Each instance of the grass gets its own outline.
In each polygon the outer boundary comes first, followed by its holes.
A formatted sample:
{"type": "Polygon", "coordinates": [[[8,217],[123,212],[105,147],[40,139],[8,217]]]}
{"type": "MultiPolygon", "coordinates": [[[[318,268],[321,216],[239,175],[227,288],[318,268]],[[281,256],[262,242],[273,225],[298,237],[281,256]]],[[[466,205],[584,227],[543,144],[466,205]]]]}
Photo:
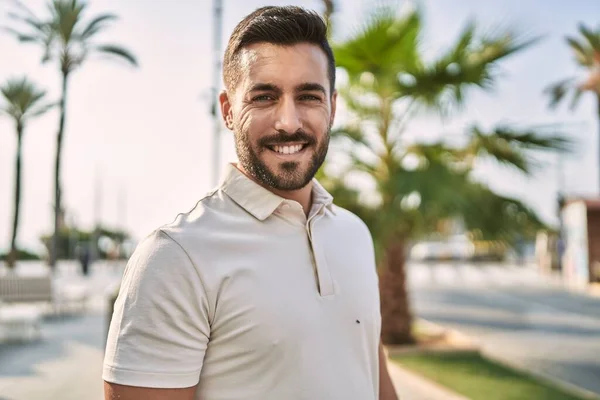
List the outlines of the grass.
{"type": "Polygon", "coordinates": [[[453,391],[474,400],[583,400],[582,397],[573,396],[536,379],[488,360],[477,353],[467,352],[457,353],[426,353],[401,355],[392,357],[393,361],[448,388],[453,391]]]}

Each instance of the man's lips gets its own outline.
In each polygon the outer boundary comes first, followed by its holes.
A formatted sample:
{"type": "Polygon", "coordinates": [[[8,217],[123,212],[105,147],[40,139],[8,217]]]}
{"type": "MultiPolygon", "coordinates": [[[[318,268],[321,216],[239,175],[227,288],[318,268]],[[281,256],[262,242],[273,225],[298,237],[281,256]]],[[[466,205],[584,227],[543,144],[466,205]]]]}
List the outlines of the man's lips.
{"type": "Polygon", "coordinates": [[[295,157],[304,154],[311,145],[305,142],[295,142],[291,143],[275,144],[266,145],[265,148],[267,149],[277,157],[280,158],[287,159],[295,157]]]}
{"type": "Polygon", "coordinates": [[[278,155],[285,156],[294,155],[302,153],[309,145],[308,143],[304,142],[290,142],[292,143],[274,144],[265,146],[270,150],[278,155]]]}

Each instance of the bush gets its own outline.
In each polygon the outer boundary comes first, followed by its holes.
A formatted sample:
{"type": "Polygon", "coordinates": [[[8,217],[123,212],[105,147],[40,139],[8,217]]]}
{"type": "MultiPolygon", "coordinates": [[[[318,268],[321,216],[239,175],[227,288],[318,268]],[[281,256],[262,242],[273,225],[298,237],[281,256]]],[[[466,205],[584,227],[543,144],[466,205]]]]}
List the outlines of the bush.
{"type": "MultiPolygon", "coordinates": [[[[37,254],[26,250],[20,249],[18,249],[17,254],[17,260],[41,260],[41,257],[37,254]]],[[[8,253],[1,253],[0,255],[0,259],[1,261],[5,261],[8,257],[8,253]]]]}

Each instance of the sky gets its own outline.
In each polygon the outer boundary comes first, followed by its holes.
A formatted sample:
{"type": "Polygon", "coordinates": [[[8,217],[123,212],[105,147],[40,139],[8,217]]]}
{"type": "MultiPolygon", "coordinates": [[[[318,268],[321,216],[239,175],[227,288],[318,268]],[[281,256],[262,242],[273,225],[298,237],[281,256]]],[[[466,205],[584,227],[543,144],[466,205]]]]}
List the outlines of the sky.
{"type": "MultiPolygon", "coordinates": [[[[87,230],[97,221],[114,228],[124,228],[140,239],[159,226],[172,221],[179,212],[186,212],[213,187],[213,126],[210,111],[213,63],[212,2],[204,0],[152,1],[144,0],[89,0],[88,18],[99,13],[112,12],[121,18],[101,35],[102,42],[122,44],[138,57],[140,69],[102,59],[92,59],[72,76],[70,83],[62,171],[64,202],[69,212],[68,220],[87,230]]],[[[570,76],[580,76],[563,36],[576,33],[579,21],[596,28],[600,23],[600,2],[596,0],[507,0],[500,2],[488,0],[421,0],[426,16],[425,50],[432,59],[454,40],[466,22],[475,19],[483,30],[498,27],[514,27],[526,34],[544,37],[538,44],[502,63],[498,83],[492,92],[473,91],[464,110],[446,121],[432,115],[421,115],[410,124],[406,135],[415,140],[430,140],[460,133],[473,123],[489,129],[500,122],[526,126],[560,123],[569,127],[568,132],[577,144],[576,153],[563,157],[561,173],[555,158],[543,157],[545,163],[529,179],[489,163],[478,165],[476,176],[502,193],[520,198],[537,211],[549,224],[556,221],[555,199],[561,174],[567,194],[591,196],[598,192],[598,129],[593,96],[584,96],[577,110],[572,113],[565,107],[550,111],[542,91],[548,84],[570,76]]],[[[54,111],[29,123],[24,134],[22,211],[18,242],[21,246],[37,251],[42,250],[38,238],[52,229],[53,171],[58,112],[54,111]]],[[[40,65],[41,52],[37,47],[18,43],[7,34],[0,34],[0,82],[25,74],[48,91],[49,100],[59,99],[60,78],[56,64],[40,65]]],[[[8,249],[12,223],[16,136],[11,121],[0,117],[0,251],[8,249]]],[[[294,4],[321,11],[321,1],[295,1],[223,0],[223,48],[236,23],[259,6],[294,4]]],[[[339,0],[334,40],[343,40],[363,24],[374,2],[365,0],[339,0]]],[[[222,165],[235,159],[232,134],[223,129],[220,154],[222,165]]],[[[0,27],[12,24],[6,13],[12,8],[10,0],[0,0],[0,27]]],[[[45,0],[23,0],[39,16],[45,12],[45,0]]]]}

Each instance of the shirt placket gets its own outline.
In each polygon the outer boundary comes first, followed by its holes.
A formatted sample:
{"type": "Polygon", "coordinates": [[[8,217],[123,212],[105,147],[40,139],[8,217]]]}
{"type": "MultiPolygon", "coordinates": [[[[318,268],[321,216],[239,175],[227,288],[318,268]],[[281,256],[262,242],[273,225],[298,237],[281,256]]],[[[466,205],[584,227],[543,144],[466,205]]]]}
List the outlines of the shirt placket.
{"type": "Polygon", "coordinates": [[[324,210],[322,206],[321,209],[308,219],[306,224],[306,228],[315,266],[318,286],[320,295],[324,297],[330,296],[334,294],[333,282],[325,254],[324,241],[319,239],[319,232],[316,228],[318,220],[323,216],[324,210]]]}

